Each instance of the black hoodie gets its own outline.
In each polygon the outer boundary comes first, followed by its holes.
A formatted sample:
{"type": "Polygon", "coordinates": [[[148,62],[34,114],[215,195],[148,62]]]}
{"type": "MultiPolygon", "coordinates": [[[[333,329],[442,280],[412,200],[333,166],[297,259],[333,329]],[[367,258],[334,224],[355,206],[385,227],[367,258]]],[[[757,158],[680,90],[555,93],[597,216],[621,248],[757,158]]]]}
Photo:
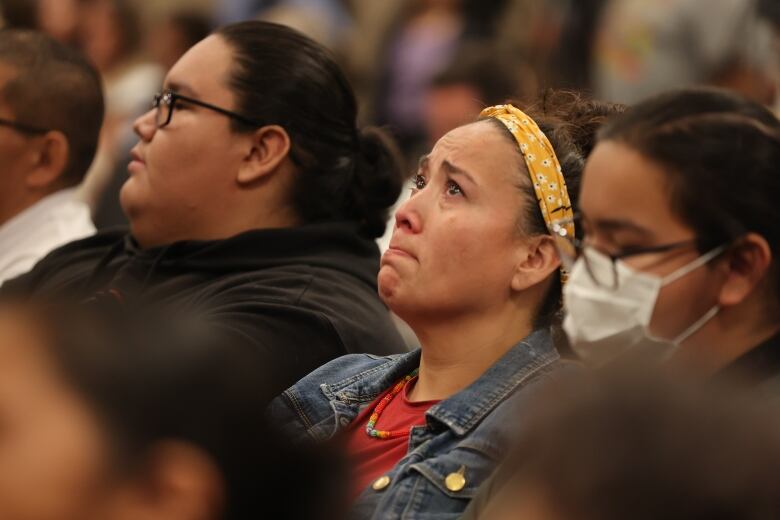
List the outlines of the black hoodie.
{"type": "Polygon", "coordinates": [[[254,230],[223,240],[178,242],[164,247],[142,250],[126,231],[107,231],[59,248],[40,261],[31,272],[3,284],[0,292],[27,295],[63,294],[72,297],[88,297],[100,291],[113,290],[125,296],[139,295],[158,301],[180,302],[206,309],[231,331],[249,339],[264,355],[268,366],[260,376],[273,380],[274,390],[280,392],[317,367],[340,355],[363,352],[381,355],[405,351],[404,344],[387,310],[377,296],[376,280],[379,264],[378,250],[374,242],[359,235],[355,226],[348,223],[328,223],[281,229],[254,230]]]}

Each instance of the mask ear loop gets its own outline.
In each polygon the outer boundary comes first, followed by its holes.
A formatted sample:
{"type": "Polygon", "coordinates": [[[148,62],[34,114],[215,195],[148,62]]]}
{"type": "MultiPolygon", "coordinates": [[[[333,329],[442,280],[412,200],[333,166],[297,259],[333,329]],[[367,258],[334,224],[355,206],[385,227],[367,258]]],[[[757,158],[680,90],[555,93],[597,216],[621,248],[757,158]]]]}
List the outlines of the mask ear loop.
{"type": "MultiPolygon", "coordinates": [[[[717,315],[721,308],[719,304],[712,307],[693,323],[683,331],[675,338],[669,342],[672,347],[663,356],[662,362],[668,361],[679,349],[681,344],[706,325],[712,319],[717,315]]],[[[687,266],[685,266],[678,271],[665,278],[663,285],[667,285],[698,268],[704,265],[721,254],[727,249],[727,245],[723,244],[704,255],[687,266]]]]}
{"type": "Polygon", "coordinates": [[[676,271],[662,278],[662,287],[667,285],[685,276],[691,272],[705,265],[725,251],[728,245],[724,244],[711,250],[707,253],[701,256],[687,265],[682,267],[676,271]]]}

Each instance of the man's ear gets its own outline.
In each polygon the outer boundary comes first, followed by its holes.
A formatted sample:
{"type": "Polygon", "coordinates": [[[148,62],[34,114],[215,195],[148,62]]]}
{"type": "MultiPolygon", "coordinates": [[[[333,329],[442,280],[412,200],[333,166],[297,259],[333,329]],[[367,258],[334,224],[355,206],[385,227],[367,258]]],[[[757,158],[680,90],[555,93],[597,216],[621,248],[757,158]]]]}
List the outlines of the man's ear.
{"type": "Polygon", "coordinates": [[[719,292],[719,304],[724,307],[737,305],[746,299],[751,294],[761,287],[762,283],[765,279],[773,260],[770,246],[764,237],[756,233],[748,233],[726,251],[718,267],[724,271],[725,281],[719,292]]]}
{"type": "Polygon", "coordinates": [[[539,235],[525,240],[523,244],[518,246],[518,260],[516,264],[511,284],[512,289],[518,292],[526,290],[541,283],[560,267],[561,263],[552,237],[548,235],[539,235]]]}
{"type": "Polygon", "coordinates": [[[269,125],[256,130],[251,136],[250,147],[243,161],[238,174],[237,181],[241,184],[250,184],[274,172],[278,167],[289,155],[291,144],[289,136],[285,129],[277,125],[269,125]]]}
{"type": "Polygon", "coordinates": [[[39,190],[47,189],[57,183],[62,177],[67,167],[70,153],[70,148],[67,138],[62,132],[54,130],[47,132],[42,136],[36,138],[35,147],[32,153],[32,167],[26,177],[28,187],[39,190]]]}

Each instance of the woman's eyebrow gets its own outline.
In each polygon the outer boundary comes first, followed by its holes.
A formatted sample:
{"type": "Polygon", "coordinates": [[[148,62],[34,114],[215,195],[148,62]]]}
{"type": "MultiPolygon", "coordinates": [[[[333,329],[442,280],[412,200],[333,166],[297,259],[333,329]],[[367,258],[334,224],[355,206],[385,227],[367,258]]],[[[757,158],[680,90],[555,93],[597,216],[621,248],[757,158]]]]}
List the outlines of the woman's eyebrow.
{"type": "Polygon", "coordinates": [[[454,164],[447,160],[444,160],[442,164],[443,169],[450,175],[460,175],[468,179],[471,183],[476,185],[477,183],[472,175],[462,168],[454,164]]]}
{"type": "Polygon", "coordinates": [[[631,231],[646,236],[652,236],[653,233],[649,230],[627,219],[596,219],[598,220],[591,221],[594,227],[608,231],[631,231]]]}

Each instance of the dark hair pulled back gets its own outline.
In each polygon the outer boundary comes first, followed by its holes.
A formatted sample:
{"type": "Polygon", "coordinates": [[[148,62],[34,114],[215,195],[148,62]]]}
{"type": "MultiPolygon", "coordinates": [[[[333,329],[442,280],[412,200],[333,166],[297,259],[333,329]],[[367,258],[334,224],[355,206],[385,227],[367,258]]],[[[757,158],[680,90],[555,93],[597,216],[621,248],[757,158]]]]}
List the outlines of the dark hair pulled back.
{"type": "MultiPolygon", "coordinates": [[[[343,220],[358,222],[362,234],[371,238],[383,235],[389,210],[400,194],[403,182],[401,160],[392,141],[377,129],[360,130],[357,126],[357,104],[354,93],[345,76],[327,49],[298,32],[285,26],[259,21],[250,21],[227,26],[215,32],[232,47],[235,59],[229,86],[237,97],[237,110],[247,117],[269,124],[279,124],[288,132],[291,142],[290,156],[298,168],[292,195],[292,202],[299,216],[306,222],[343,220]]],[[[234,121],[234,131],[247,131],[247,126],[234,121]]]]}

